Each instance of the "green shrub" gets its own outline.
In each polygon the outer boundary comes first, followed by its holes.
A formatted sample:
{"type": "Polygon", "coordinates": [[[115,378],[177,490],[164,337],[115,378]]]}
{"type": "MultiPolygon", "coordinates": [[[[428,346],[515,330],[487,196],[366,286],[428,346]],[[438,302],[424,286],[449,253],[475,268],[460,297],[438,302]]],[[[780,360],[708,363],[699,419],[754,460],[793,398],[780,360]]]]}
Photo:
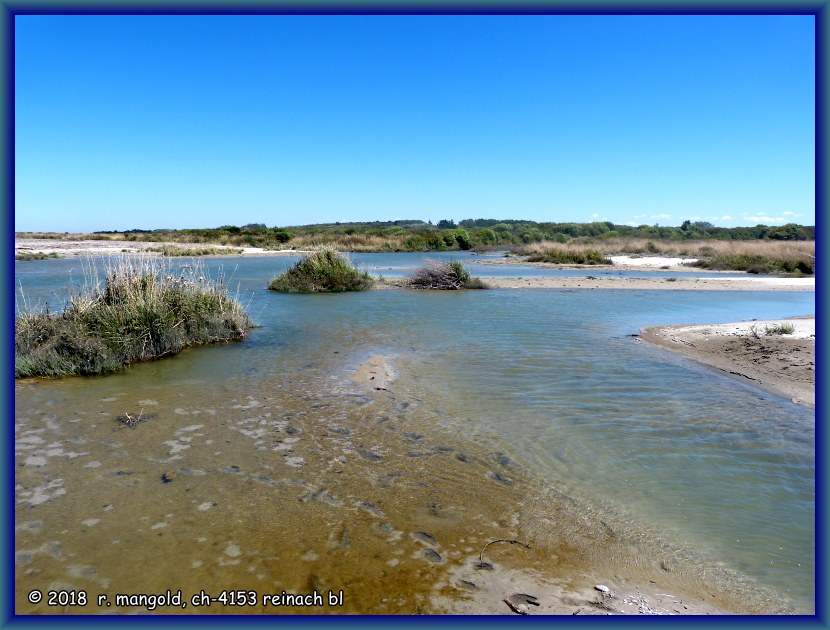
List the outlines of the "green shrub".
{"type": "Polygon", "coordinates": [[[156,260],[141,259],[120,259],[108,265],[103,285],[94,279],[94,267],[90,266],[87,273],[87,289],[79,294],[73,294],[60,316],[45,312],[27,312],[17,317],[15,323],[15,377],[101,374],[116,371],[131,363],[174,354],[191,345],[243,339],[252,324],[238,300],[229,297],[221,279],[214,281],[208,280],[201,264],[190,266],[187,271],[175,274],[156,260]]]}
{"type": "Polygon", "coordinates": [[[356,269],[344,258],[331,248],[323,248],[303,258],[295,265],[276,278],[270,283],[268,288],[273,291],[304,293],[356,291],[369,289],[373,284],[373,280],[367,271],[361,272],[356,269]]]}

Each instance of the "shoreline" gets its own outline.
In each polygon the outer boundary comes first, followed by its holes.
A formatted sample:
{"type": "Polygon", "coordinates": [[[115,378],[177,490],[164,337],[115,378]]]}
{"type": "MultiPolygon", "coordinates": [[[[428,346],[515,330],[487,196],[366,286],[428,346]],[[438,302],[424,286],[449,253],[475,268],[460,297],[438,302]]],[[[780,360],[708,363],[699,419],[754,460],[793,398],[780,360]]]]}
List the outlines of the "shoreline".
{"type": "Polygon", "coordinates": [[[815,408],[815,316],[807,316],[797,318],[704,325],[659,326],[643,328],[638,339],[715,369],[771,393],[790,399],[794,403],[810,408],[815,408]],[[779,324],[791,324],[795,333],[787,335],[766,334],[765,330],[779,324]]]}
{"type": "MultiPolygon", "coordinates": [[[[481,278],[490,288],[507,289],[636,289],[728,291],[761,290],[815,291],[815,277],[755,276],[748,273],[746,277],[724,276],[724,271],[706,271],[711,277],[683,277],[686,273],[702,271],[682,264],[686,259],[675,258],[616,256],[614,265],[559,265],[548,263],[531,263],[515,257],[490,259],[480,255],[472,260],[477,264],[500,266],[530,266],[545,269],[567,269],[585,271],[585,277],[497,277],[481,278]],[[603,276],[595,277],[594,272],[617,271],[668,271],[679,273],[677,278],[628,278],[603,276]]],[[[237,247],[212,244],[97,240],[60,240],[15,238],[15,253],[56,254],[60,257],[75,256],[137,254],[160,257],[161,253],[148,250],[164,246],[195,250],[209,248],[228,251],[228,255],[253,256],[287,256],[308,254],[311,250],[267,250],[255,247],[237,247]]],[[[404,288],[401,278],[376,278],[376,288],[404,288]]],[[[216,254],[202,257],[209,258],[224,255],[216,254]]]]}

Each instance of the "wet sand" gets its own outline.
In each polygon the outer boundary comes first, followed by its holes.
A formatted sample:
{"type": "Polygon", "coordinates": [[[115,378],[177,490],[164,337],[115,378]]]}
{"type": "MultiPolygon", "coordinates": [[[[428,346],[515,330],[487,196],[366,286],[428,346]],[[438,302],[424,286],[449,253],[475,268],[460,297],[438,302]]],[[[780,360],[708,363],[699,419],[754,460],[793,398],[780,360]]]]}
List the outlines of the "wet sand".
{"type": "Polygon", "coordinates": [[[744,381],[808,407],[815,406],[815,317],[756,321],[711,325],[655,327],[642,329],[640,339],[734,376],[744,381]],[[766,334],[767,328],[786,323],[794,325],[795,333],[787,335],[766,334]]]}
{"type": "Polygon", "coordinates": [[[341,377],[328,371],[293,374],[284,382],[228,384],[225,391],[180,388],[168,398],[144,389],[137,401],[118,376],[98,381],[67,379],[52,385],[32,378],[16,383],[16,406],[26,399],[26,410],[15,410],[16,613],[148,613],[141,606],[51,608],[26,601],[31,589],[83,590],[91,596],[182,590],[186,600],[203,589],[215,596],[225,588],[257,591],[260,605],[156,608],[155,614],[519,614],[504,601],[517,593],[533,596],[539,605],[526,605],[528,614],[748,614],[789,612],[787,606],[759,588],[731,589],[719,570],[689,570],[682,551],[651,540],[580,500],[532,477],[507,458],[413,413],[422,402],[402,384],[407,358],[374,354],[354,365],[345,357],[341,377]],[[326,592],[344,590],[343,605],[305,608],[262,606],[262,594],[326,592]],[[132,427],[122,420],[127,413],[143,418],[132,427]],[[327,391],[314,391],[309,385],[323,382],[327,391]]]}

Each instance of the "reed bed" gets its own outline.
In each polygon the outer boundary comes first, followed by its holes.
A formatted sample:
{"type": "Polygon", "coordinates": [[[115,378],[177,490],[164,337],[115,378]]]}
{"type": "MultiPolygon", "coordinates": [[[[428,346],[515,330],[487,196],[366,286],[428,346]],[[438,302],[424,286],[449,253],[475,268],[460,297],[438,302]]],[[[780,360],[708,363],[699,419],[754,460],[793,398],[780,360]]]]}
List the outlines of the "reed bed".
{"type": "Polygon", "coordinates": [[[101,374],[117,371],[132,363],[172,355],[192,345],[242,340],[253,324],[236,298],[230,297],[221,277],[215,280],[208,277],[201,262],[174,271],[169,261],[144,256],[105,261],[103,281],[91,259],[84,263],[84,284],[79,291],[73,291],[61,314],[27,308],[15,319],[15,377],[84,375],[101,374]]]}
{"type": "Polygon", "coordinates": [[[345,258],[332,248],[323,248],[304,257],[292,267],[276,278],[269,284],[268,288],[275,291],[293,293],[310,293],[360,291],[370,289],[375,282],[367,271],[360,272],[345,258]]]}
{"type": "Polygon", "coordinates": [[[318,233],[320,234],[297,234],[291,240],[291,247],[300,250],[310,250],[328,248],[339,251],[360,252],[392,252],[405,249],[404,243],[406,236],[391,235],[385,236],[369,234],[318,233]]]}
{"type": "Polygon", "coordinates": [[[197,257],[221,255],[235,255],[243,253],[243,249],[239,248],[198,247],[194,248],[183,247],[172,245],[165,245],[158,247],[151,247],[146,251],[157,252],[166,257],[197,257]]]}
{"type": "Polygon", "coordinates": [[[26,261],[39,260],[54,259],[62,257],[58,253],[54,252],[47,253],[41,252],[31,252],[21,251],[15,254],[15,261],[26,261]]]}
{"type": "Polygon", "coordinates": [[[522,248],[517,253],[522,252],[522,256],[527,254],[529,262],[541,262],[561,264],[596,265],[611,264],[611,260],[606,257],[595,247],[553,243],[547,242],[543,248],[542,243],[522,248]]]}

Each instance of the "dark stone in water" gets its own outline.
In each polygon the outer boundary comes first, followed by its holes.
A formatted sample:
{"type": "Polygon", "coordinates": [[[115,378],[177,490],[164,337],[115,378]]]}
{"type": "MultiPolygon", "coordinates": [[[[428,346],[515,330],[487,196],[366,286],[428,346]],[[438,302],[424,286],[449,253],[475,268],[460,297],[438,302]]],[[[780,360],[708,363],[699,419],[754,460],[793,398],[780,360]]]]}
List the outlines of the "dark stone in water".
{"type": "Polygon", "coordinates": [[[380,517],[383,513],[378,507],[371,503],[359,502],[356,506],[371,513],[380,517]]]}
{"type": "Polygon", "coordinates": [[[382,461],[383,457],[380,455],[371,451],[361,451],[361,455],[365,458],[371,461],[382,461]]]}
{"type": "Polygon", "coordinates": [[[456,454],[456,458],[460,461],[465,462],[471,462],[470,458],[466,455],[462,453],[456,454]]]}
{"type": "Polygon", "coordinates": [[[502,483],[506,485],[513,485],[513,481],[510,479],[501,475],[500,473],[496,472],[491,472],[488,476],[493,479],[502,483]]]}
{"type": "Polygon", "coordinates": [[[424,439],[424,436],[415,432],[405,432],[404,435],[405,437],[414,441],[420,441],[424,439]]]}
{"type": "Polygon", "coordinates": [[[384,476],[378,479],[378,483],[381,487],[386,488],[391,488],[394,480],[398,478],[403,476],[403,473],[394,471],[384,475],[384,476]]]}
{"type": "Polygon", "coordinates": [[[287,434],[292,435],[302,433],[302,430],[298,428],[292,426],[288,426],[285,430],[287,434]]]}
{"type": "Polygon", "coordinates": [[[408,451],[407,454],[410,457],[417,458],[428,454],[428,453],[421,451],[408,451]]]}
{"type": "Polygon", "coordinates": [[[339,435],[347,436],[351,435],[351,433],[348,429],[341,427],[334,427],[330,429],[331,432],[336,434],[339,435]]]}
{"type": "Polygon", "coordinates": [[[425,532],[421,531],[417,531],[412,534],[414,538],[431,545],[436,545],[437,541],[435,537],[425,532]]]}
{"type": "Polygon", "coordinates": [[[241,468],[239,466],[235,465],[231,465],[226,467],[220,468],[220,472],[231,473],[237,473],[241,472],[241,468]]]}
{"type": "Polygon", "coordinates": [[[442,557],[439,553],[432,549],[425,549],[422,554],[425,558],[431,562],[438,563],[442,561],[442,557]]]}
{"type": "Polygon", "coordinates": [[[503,467],[508,468],[512,466],[512,461],[509,457],[502,453],[499,453],[494,456],[495,461],[503,467]]]}

